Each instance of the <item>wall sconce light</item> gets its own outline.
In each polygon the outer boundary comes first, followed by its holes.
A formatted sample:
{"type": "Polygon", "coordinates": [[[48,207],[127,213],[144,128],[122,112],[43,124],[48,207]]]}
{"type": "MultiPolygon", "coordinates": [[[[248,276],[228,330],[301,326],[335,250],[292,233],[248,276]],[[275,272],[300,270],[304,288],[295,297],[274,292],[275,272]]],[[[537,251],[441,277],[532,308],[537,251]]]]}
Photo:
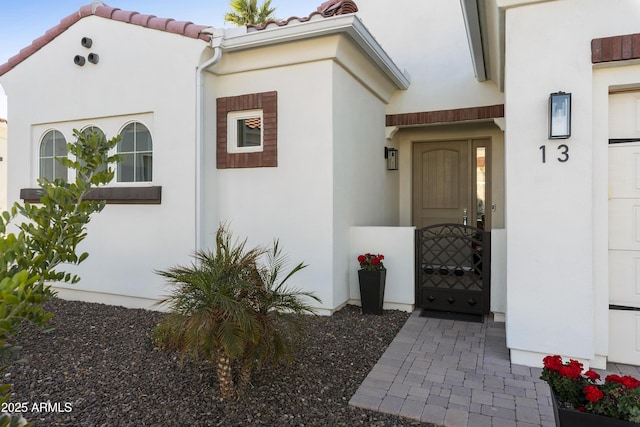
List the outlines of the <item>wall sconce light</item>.
{"type": "Polygon", "coordinates": [[[88,37],[83,37],[81,40],[81,45],[86,48],[90,48],[92,45],[92,39],[88,37]]]}
{"type": "Polygon", "coordinates": [[[398,170],[398,161],[397,156],[398,150],[394,148],[385,147],[385,157],[387,160],[387,170],[398,170]]]}
{"type": "Polygon", "coordinates": [[[549,139],[568,139],[571,135],[571,93],[559,92],[550,94],[549,102],[549,139]]]}
{"type": "Polygon", "coordinates": [[[74,58],[74,63],[79,66],[83,66],[85,63],[85,59],[84,57],[80,55],[76,55],[74,58]]]}

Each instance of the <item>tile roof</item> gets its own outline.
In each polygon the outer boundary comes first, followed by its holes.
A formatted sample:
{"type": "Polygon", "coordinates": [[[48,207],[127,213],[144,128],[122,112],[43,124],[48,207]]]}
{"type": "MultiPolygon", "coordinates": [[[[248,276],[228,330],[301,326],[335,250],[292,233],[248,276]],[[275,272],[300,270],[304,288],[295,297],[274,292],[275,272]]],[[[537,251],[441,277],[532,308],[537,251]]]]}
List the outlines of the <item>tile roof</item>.
{"type": "Polygon", "coordinates": [[[249,32],[254,31],[260,31],[266,29],[285,26],[291,23],[300,22],[300,23],[309,21],[315,18],[324,18],[339,15],[341,15],[358,12],[358,8],[356,4],[353,0],[328,0],[320,5],[315,12],[311,13],[309,16],[302,18],[296,16],[288,18],[289,19],[278,21],[272,20],[260,25],[248,25],[247,28],[249,32]]]}
{"type": "Polygon", "coordinates": [[[92,15],[145,27],[177,34],[196,39],[201,39],[208,42],[212,39],[210,35],[202,33],[202,30],[211,26],[198,25],[185,21],[176,21],[170,18],[159,18],[153,15],[147,15],[132,11],[127,11],[108,6],[101,1],[94,1],[93,3],[83,6],[76,12],[62,19],[59,24],[50,29],[42,36],[36,39],[28,46],[24,48],[16,55],[12,57],[4,64],[0,65],[0,76],[4,74],[29,57],[61,34],[81,19],[92,15]]]}
{"type": "MultiPolygon", "coordinates": [[[[81,19],[92,15],[158,30],[178,34],[196,39],[201,39],[207,42],[211,41],[211,36],[201,31],[211,26],[197,25],[187,21],[176,21],[170,18],[159,18],[154,15],[141,14],[134,11],[128,11],[108,6],[99,0],[95,0],[90,4],[83,6],[77,11],[61,20],[59,24],[50,29],[42,36],[36,39],[28,46],[24,48],[16,55],[12,57],[4,64],[0,65],[0,76],[12,69],[57,37],[81,19]]],[[[358,8],[354,0],[328,0],[321,4],[316,11],[303,18],[293,17],[280,21],[270,21],[262,25],[250,25],[246,27],[248,32],[264,30],[275,26],[279,27],[298,22],[304,22],[318,18],[322,18],[358,12],[358,8]]]]}
{"type": "Polygon", "coordinates": [[[0,118],[0,123],[7,123],[7,120],[3,118],[0,118]]]}

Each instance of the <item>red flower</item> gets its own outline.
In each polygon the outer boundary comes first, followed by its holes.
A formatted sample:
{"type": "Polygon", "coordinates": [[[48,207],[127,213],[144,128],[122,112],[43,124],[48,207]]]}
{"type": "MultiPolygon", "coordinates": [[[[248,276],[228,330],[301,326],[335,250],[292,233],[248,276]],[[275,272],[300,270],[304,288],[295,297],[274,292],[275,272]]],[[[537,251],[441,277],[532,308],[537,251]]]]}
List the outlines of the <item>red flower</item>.
{"type": "Polygon", "coordinates": [[[604,397],[604,395],[602,391],[597,387],[593,385],[587,385],[589,386],[585,386],[583,390],[584,390],[586,397],[587,400],[594,403],[597,402],[604,397]]]}
{"type": "Polygon", "coordinates": [[[615,374],[611,374],[606,377],[605,381],[622,385],[628,389],[634,389],[640,386],[640,381],[630,376],[626,375],[622,377],[615,374]]]}
{"type": "Polygon", "coordinates": [[[583,364],[575,360],[571,359],[569,365],[564,365],[560,367],[559,372],[561,376],[569,378],[576,379],[581,377],[582,369],[583,364]]]}
{"type": "Polygon", "coordinates": [[[359,263],[365,262],[366,258],[364,255],[359,255],[357,259],[359,263]]]}
{"type": "Polygon", "coordinates": [[[381,262],[380,261],[377,257],[373,257],[371,261],[373,265],[377,265],[381,262]]]}
{"type": "Polygon", "coordinates": [[[583,406],[578,406],[576,409],[580,412],[586,412],[586,408],[583,406]]]}
{"type": "Polygon", "coordinates": [[[547,356],[543,359],[544,367],[552,371],[559,371],[560,369],[563,365],[561,356],[557,355],[553,356],[548,355],[550,356],[547,356]]]}
{"type": "Polygon", "coordinates": [[[587,370],[584,375],[590,380],[593,381],[600,379],[600,375],[596,372],[592,370],[587,370]]]}

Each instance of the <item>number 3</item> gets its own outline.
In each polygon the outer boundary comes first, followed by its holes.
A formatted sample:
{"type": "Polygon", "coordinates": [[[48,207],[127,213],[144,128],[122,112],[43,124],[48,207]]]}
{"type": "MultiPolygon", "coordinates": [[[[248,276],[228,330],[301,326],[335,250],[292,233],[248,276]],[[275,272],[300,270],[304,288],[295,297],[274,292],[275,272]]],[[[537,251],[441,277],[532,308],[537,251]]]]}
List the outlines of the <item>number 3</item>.
{"type": "Polygon", "coordinates": [[[563,144],[558,147],[558,149],[562,151],[561,152],[560,157],[558,157],[558,161],[563,162],[563,163],[568,161],[569,159],[569,147],[565,144],[563,144]]]}

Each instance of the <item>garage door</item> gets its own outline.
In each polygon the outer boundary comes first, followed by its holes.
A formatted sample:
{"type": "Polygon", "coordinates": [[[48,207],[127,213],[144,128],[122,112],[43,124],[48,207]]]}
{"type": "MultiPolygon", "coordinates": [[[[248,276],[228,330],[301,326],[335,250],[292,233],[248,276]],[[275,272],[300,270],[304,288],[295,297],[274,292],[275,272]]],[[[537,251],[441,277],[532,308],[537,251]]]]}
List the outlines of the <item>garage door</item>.
{"type": "Polygon", "coordinates": [[[611,125],[609,147],[609,317],[609,361],[614,362],[640,365],[640,134],[639,130],[640,92],[610,95],[611,125]]]}

